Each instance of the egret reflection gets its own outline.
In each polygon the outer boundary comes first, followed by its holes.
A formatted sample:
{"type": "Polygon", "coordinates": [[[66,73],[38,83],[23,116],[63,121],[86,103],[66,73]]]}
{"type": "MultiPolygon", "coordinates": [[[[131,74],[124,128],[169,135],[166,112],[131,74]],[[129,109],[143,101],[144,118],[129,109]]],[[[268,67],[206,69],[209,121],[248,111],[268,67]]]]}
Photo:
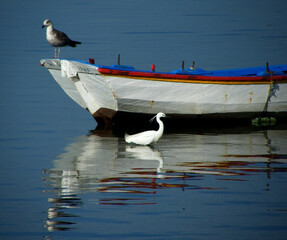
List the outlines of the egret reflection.
{"type": "Polygon", "coordinates": [[[126,146],[126,149],[127,157],[130,153],[130,157],[134,158],[135,160],[152,161],[157,161],[158,163],[157,171],[158,175],[158,177],[162,176],[161,173],[164,173],[164,162],[162,156],[162,155],[155,147],[145,146],[126,146]]]}

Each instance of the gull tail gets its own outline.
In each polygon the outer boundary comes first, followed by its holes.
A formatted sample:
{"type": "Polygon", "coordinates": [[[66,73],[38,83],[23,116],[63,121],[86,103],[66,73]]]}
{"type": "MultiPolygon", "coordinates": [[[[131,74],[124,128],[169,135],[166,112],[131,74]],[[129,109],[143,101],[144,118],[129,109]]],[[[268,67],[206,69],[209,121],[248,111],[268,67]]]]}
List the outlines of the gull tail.
{"type": "Polygon", "coordinates": [[[80,46],[81,42],[75,41],[71,41],[69,44],[69,46],[73,47],[77,47],[76,46],[78,43],[80,46]]]}

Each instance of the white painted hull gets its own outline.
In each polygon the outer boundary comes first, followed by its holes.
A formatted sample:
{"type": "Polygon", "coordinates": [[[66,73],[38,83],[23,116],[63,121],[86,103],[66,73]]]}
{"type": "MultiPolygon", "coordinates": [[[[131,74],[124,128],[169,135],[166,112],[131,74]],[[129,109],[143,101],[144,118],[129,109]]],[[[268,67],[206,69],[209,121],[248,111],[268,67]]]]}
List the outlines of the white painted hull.
{"type": "MultiPolygon", "coordinates": [[[[268,95],[269,85],[265,84],[255,86],[245,85],[223,85],[176,83],[139,80],[132,80],[124,78],[114,77],[108,77],[107,80],[116,95],[120,111],[129,112],[141,112],[154,114],[160,112],[164,112],[169,114],[190,115],[214,114],[251,112],[262,112],[268,95]]],[[[284,104],[278,97],[273,99],[272,103],[268,107],[268,111],[280,111],[282,103],[286,108],[286,100],[284,104]]],[[[285,96],[287,96],[287,89],[285,85],[285,96]]]]}
{"type": "Polygon", "coordinates": [[[50,61],[45,61],[45,65],[53,77],[60,86],[68,96],[72,99],[78,104],[82,107],[86,109],[87,108],[86,104],[78,91],[72,78],[67,78],[66,76],[62,76],[61,71],[61,64],[59,60],[48,60],[50,61]]]}
{"type": "Polygon", "coordinates": [[[275,83],[272,85],[267,83],[259,84],[226,84],[194,83],[161,81],[157,81],[119,76],[106,76],[99,73],[98,66],[76,61],[58,60],[54,60],[42,60],[41,64],[48,68],[55,79],[68,95],[81,106],[89,110],[94,117],[103,117],[112,118],[118,112],[153,114],[161,112],[171,115],[182,116],[200,116],[245,117],[250,117],[263,112],[269,95],[268,106],[266,112],[278,114],[287,114],[287,83],[275,83]],[[271,94],[268,93],[271,86],[271,94]]]}

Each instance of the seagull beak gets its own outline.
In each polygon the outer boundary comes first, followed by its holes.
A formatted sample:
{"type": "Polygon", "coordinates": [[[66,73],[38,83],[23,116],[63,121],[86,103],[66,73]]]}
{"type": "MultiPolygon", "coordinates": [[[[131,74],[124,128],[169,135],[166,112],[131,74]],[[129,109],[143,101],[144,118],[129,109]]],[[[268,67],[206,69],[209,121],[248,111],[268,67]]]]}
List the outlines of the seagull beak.
{"type": "Polygon", "coordinates": [[[46,25],[42,25],[42,28],[46,27],[44,26],[46,25]]]}

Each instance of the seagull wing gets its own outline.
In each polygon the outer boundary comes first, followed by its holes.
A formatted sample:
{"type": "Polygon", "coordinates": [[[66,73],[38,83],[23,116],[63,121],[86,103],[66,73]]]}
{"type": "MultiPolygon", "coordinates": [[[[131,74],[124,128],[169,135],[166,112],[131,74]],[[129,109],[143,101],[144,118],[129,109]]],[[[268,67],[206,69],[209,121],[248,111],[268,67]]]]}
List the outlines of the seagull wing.
{"type": "Polygon", "coordinates": [[[54,31],[56,39],[58,39],[61,43],[62,41],[62,46],[64,46],[69,45],[72,41],[65,33],[58,30],[54,29],[54,31]]]}
{"type": "Polygon", "coordinates": [[[63,42],[64,43],[63,47],[64,46],[68,45],[72,47],[76,47],[77,44],[81,44],[82,43],[78,41],[74,41],[69,38],[65,33],[58,30],[55,30],[56,36],[59,40],[63,42]]]}

